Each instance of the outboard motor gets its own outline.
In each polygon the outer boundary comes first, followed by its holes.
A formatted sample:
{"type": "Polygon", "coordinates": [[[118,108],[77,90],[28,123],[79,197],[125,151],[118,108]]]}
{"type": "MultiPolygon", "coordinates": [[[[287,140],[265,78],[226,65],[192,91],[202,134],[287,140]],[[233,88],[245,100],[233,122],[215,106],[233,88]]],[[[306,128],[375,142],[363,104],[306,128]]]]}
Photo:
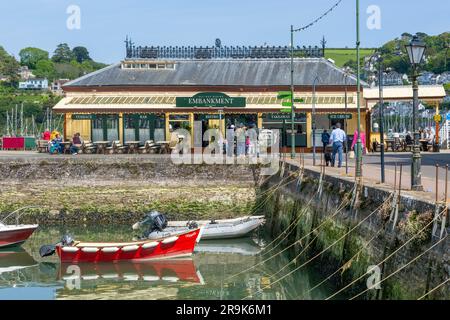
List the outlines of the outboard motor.
{"type": "Polygon", "coordinates": [[[155,211],[150,213],[150,218],[153,222],[152,225],[154,230],[162,231],[167,227],[168,223],[166,216],[159,212],[155,211]]]}
{"type": "Polygon", "coordinates": [[[144,227],[146,229],[143,233],[143,238],[147,238],[151,233],[157,231],[161,232],[162,231],[167,227],[168,223],[167,219],[165,215],[157,211],[153,211],[149,213],[148,213],[143,221],[135,224],[133,227],[134,230],[144,227]]]}
{"type": "Polygon", "coordinates": [[[61,240],[61,244],[64,246],[72,246],[74,242],[73,238],[69,235],[64,235],[61,240]]]}
{"type": "Polygon", "coordinates": [[[46,257],[55,254],[56,250],[56,246],[59,245],[68,246],[72,246],[74,243],[72,236],[68,235],[64,235],[59,243],[52,245],[42,245],[39,251],[41,257],[46,257]]]}

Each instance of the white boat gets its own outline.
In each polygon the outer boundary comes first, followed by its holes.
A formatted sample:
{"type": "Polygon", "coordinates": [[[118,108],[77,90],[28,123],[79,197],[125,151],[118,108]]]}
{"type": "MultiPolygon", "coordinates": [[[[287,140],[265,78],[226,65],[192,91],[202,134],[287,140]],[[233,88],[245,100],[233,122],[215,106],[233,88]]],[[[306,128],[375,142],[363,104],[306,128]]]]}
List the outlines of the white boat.
{"type": "Polygon", "coordinates": [[[21,245],[24,242],[31,236],[33,232],[37,229],[38,225],[7,225],[0,222],[0,248],[4,247],[17,246],[21,245]]]}
{"type": "MultiPolygon", "coordinates": [[[[259,227],[265,223],[265,219],[264,216],[246,216],[241,218],[218,220],[213,220],[205,221],[207,220],[193,221],[176,221],[168,222],[166,227],[161,230],[163,231],[154,231],[148,234],[148,238],[152,239],[170,236],[173,235],[184,232],[190,228],[195,227],[204,227],[200,236],[200,240],[223,239],[239,238],[244,237],[250,234],[259,227]]],[[[136,229],[138,225],[145,223],[144,221],[135,225],[134,228],[136,229]]]]}

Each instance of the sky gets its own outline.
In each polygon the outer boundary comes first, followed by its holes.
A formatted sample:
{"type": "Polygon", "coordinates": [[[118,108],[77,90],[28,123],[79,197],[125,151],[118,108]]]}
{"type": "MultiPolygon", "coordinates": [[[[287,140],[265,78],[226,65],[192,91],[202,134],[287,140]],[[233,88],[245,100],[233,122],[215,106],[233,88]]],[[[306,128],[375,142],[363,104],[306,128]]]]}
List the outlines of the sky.
{"type": "MultiPolygon", "coordinates": [[[[166,0],[162,1],[146,0],[21,0],[21,1],[0,1],[0,45],[16,57],[22,48],[30,46],[43,48],[52,54],[57,44],[65,42],[72,46],[87,46],[93,60],[110,64],[124,59],[125,51],[124,39],[128,34],[137,45],[192,45],[201,46],[214,45],[215,39],[220,38],[223,45],[290,45],[290,25],[299,28],[310,23],[340,0],[166,0]],[[79,8],[80,15],[75,14],[79,8]]],[[[450,31],[450,22],[445,13],[450,11],[450,0],[413,1],[409,0],[360,0],[361,32],[361,47],[378,47],[388,41],[400,36],[404,32],[414,33],[423,32],[434,35],[450,31]]],[[[354,47],[356,42],[355,27],[355,0],[342,0],[341,4],[322,20],[307,30],[295,34],[295,45],[320,45],[320,40],[325,36],[328,47],[354,47]]]]}

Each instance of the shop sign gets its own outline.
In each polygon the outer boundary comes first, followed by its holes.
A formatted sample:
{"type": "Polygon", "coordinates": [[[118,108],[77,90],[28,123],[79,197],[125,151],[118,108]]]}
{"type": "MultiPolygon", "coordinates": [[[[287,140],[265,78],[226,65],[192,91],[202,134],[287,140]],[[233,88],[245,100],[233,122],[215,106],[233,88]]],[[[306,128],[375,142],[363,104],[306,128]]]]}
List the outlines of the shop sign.
{"type": "Polygon", "coordinates": [[[246,106],[246,98],[242,97],[231,97],[223,93],[213,92],[207,92],[203,93],[199,93],[191,97],[176,97],[176,107],[227,107],[240,108],[246,106]]]}
{"type": "Polygon", "coordinates": [[[331,120],[348,120],[352,119],[352,114],[329,114],[328,117],[331,120]]]}
{"type": "Polygon", "coordinates": [[[217,120],[224,119],[224,116],[219,114],[203,114],[199,116],[199,119],[202,120],[217,120]]]}
{"type": "MultiPolygon", "coordinates": [[[[292,119],[292,115],[287,113],[269,113],[268,115],[267,113],[266,120],[269,121],[281,121],[286,120],[284,121],[289,121],[292,119]]],[[[295,121],[298,122],[306,122],[306,114],[304,113],[296,113],[295,116],[295,121]]]]}
{"type": "Polygon", "coordinates": [[[188,121],[189,119],[189,115],[185,114],[172,114],[169,116],[169,120],[180,121],[188,121]]]}
{"type": "Polygon", "coordinates": [[[95,115],[91,114],[72,114],[72,120],[91,120],[95,119],[95,115]]]}

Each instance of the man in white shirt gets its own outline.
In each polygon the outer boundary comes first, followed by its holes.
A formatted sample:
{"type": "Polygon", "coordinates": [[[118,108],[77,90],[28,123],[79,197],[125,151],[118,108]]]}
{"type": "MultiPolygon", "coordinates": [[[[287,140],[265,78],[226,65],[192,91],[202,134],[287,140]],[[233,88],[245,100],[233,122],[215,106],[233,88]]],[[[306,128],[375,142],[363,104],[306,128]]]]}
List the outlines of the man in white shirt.
{"type": "Polygon", "coordinates": [[[338,123],[336,125],[336,129],[332,131],[330,138],[330,142],[333,146],[332,160],[331,163],[333,168],[335,165],[336,153],[338,153],[339,159],[338,163],[338,167],[341,168],[342,166],[343,150],[343,146],[347,139],[346,133],[341,129],[341,125],[342,124],[338,123]]]}

